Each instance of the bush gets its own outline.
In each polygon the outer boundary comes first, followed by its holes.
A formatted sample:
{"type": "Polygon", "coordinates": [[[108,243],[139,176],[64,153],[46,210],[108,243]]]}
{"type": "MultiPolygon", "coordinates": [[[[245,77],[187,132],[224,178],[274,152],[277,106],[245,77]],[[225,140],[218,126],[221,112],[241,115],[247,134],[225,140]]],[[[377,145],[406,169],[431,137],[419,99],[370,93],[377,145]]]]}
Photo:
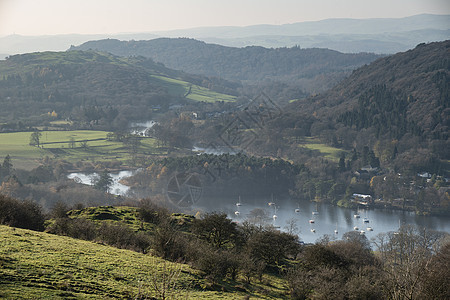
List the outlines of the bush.
{"type": "Polygon", "coordinates": [[[53,223],[47,226],[46,231],[47,232],[52,234],[63,235],[79,239],[88,240],[90,241],[95,239],[97,236],[97,229],[95,224],[91,221],[83,218],[75,219],[65,217],[55,219],[53,223]]]}
{"type": "Polygon", "coordinates": [[[142,221],[151,223],[156,224],[160,224],[163,220],[168,218],[169,214],[169,213],[167,209],[156,204],[150,199],[142,199],[139,204],[138,216],[142,221]]]}
{"type": "Polygon", "coordinates": [[[216,249],[208,245],[200,250],[202,255],[199,255],[197,260],[193,262],[194,267],[204,272],[206,278],[215,284],[222,280],[228,276],[234,280],[237,275],[239,267],[239,260],[238,256],[234,253],[226,250],[216,249]]]}
{"type": "Polygon", "coordinates": [[[0,195],[0,224],[21,228],[42,231],[44,228],[44,223],[45,219],[40,206],[30,200],[21,201],[4,195],[0,195]]]}
{"type": "Polygon", "coordinates": [[[166,259],[174,261],[185,260],[187,248],[187,242],[178,230],[170,222],[170,220],[165,220],[155,229],[152,241],[153,249],[156,255],[158,255],[164,259],[166,259]]]}
{"type": "Polygon", "coordinates": [[[98,229],[97,239],[107,244],[115,247],[120,248],[128,249],[138,251],[144,253],[150,245],[150,237],[146,234],[142,232],[135,233],[132,229],[125,225],[114,225],[104,222],[98,229]]]}
{"type": "Polygon", "coordinates": [[[263,261],[267,264],[273,264],[278,265],[285,259],[289,257],[295,257],[300,248],[298,241],[296,236],[286,233],[270,229],[265,231],[257,232],[250,236],[246,246],[247,253],[249,254],[252,259],[263,261]]]}

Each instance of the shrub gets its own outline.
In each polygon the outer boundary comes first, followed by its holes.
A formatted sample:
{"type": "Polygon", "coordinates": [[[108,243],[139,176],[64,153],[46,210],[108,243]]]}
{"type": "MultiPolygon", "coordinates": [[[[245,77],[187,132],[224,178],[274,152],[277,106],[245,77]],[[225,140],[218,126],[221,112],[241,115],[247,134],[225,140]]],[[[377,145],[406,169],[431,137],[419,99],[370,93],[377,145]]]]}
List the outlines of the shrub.
{"type": "Polygon", "coordinates": [[[187,242],[181,234],[175,227],[175,225],[172,225],[168,219],[165,220],[155,229],[152,241],[153,249],[157,255],[165,259],[174,261],[181,260],[185,260],[187,247],[187,242]]]}
{"type": "Polygon", "coordinates": [[[150,237],[146,234],[142,232],[137,233],[132,230],[128,226],[119,224],[117,225],[109,224],[104,221],[100,227],[99,226],[97,237],[99,240],[109,245],[119,248],[123,248],[138,251],[144,253],[150,245],[150,237]]]}
{"type": "Polygon", "coordinates": [[[167,209],[156,204],[150,199],[142,199],[139,204],[138,216],[142,221],[151,223],[155,224],[159,224],[170,215],[167,209]]]}
{"type": "Polygon", "coordinates": [[[40,206],[34,202],[30,200],[21,201],[7,196],[0,195],[0,224],[8,225],[13,227],[17,227],[27,229],[42,231],[44,228],[44,223],[45,219],[40,206]]]}

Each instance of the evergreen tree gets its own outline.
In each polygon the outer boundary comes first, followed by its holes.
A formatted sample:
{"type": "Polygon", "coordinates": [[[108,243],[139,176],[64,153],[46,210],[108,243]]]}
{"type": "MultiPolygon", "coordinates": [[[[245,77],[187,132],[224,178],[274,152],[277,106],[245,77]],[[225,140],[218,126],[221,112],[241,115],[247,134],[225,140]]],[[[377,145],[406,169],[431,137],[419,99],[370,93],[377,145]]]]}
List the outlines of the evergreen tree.
{"type": "Polygon", "coordinates": [[[96,178],[95,178],[93,183],[95,188],[104,192],[108,192],[110,188],[113,183],[113,179],[112,178],[109,174],[107,170],[105,170],[96,178]]]}
{"type": "Polygon", "coordinates": [[[2,175],[5,176],[6,176],[10,175],[13,167],[13,164],[12,166],[10,155],[8,154],[4,159],[3,163],[1,167],[2,175]]]}

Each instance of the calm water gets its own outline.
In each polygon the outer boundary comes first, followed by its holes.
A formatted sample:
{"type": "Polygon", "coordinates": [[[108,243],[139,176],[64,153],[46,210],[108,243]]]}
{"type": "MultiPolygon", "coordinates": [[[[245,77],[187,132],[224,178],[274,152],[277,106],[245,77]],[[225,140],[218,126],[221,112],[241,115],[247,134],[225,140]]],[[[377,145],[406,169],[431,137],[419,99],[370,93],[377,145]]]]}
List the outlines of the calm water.
{"type": "MultiPolygon", "coordinates": [[[[302,202],[298,203],[291,200],[277,201],[270,198],[264,199],[241,199],[240,206],[235,205],[240,199],[216,199],[207,203],[202,199],[198,205],[192,208],[192,213],[199,211],[213,211],[224,212],[233,220],[239,223],[249,219],[250,213],[255,209],[262,209],[265,213],[264,224],[271,224],[282,230],[287,230],[288,222],[294,221],[297,228],[296,233],[304,243],[313,243],[326,234],[332,238],[341,239],[344,233],[355,230],[354,227],[358,227],[358,231],[363,230],[369,240],[380,233],[392,231],[396,231],[400,225],[409,224],[450,233],[450,217],[420,216],[415,213],[384,209],[347,209],[325,204],[318,204],[310,202],[302,202]],[[371,227],[374,231],[368,231],[367,227],[371,227]],[[360,218],[355,218],[355,214],[359,214],[360,218]],[[364,223],[364,219],[369,219],[368,223],[364,223]],[[309,220],[315,220],[312,225],[309,220]],[[274,205],[267,205],[272,201],[274,205]]],[[[109,173],[114,180],[109,192],[118,195],[126,195],[130,188],[119,183],[120,179],[131,176],[135,171],[127,171],[115,173],[109,173]]],[[[84,184],[92,185],[92,180],[98,173],[70,173],[68,178],[84,184]]]]}
{"type": "MultiPolygon", "coordinates": [[[[113,183],[110,188],[109,192],[116,195],[126,195],[129,189],[129,187],[118,182],[123,178],[129,177],[133,175],[136,171],[125,170],[117,173],[109,173],[109,174],[113,180],[113,183]]],[[[70,173],[67,178],[75,180],[76,182],[88,185],[93,185],[92,182],[94,178],[98,176],[98,173],[70,173]]]]}
{"type": "MultiPolygon", "coordinates": [[[[369,240],[380,233],[392,231],[396,231],[400,225],[409,224],[450,233],[450,218],[431,216],[418,216],[413,213],[383,209],[347,209],[325,204],[318,204],[310,202],[297,202],[290,200],[255,199],[240,199],[241,206],[236,205],[239,200],[236,196],[236,199],[215,199],[209,203],[202,199],[197,206],[192,208],[192,212],[199,211],[217,211],[226,213],[232,219],[237,222],[242,222],[247,219],[251,211],[257,208],[264,210],[266,216],[265,223],[278,227],[282,230],[286,230],[287,222],[294,221],[298,229],[296,232],[304,243],[313,243],[326,234],[333,238],[340,239],[344,233],[355,230],[354,226],[358,227],[358,231],[363,230],[369,240]],[[365,218],[369,219],[369,223],[363,223],[365,218]],[[366,227],[371,227],[374,231],[368,231],[366,227]],[[268,206],[269,202],[273,201],[274,205],[268,206]],[[354,214],[358,214],[361,218],[355,218],[354,214]],[[312,225],[309,220],[315,220],[312,225]],[[319,213],[313,215],[313,211],[319,213]],[[273,215],[278,216],[274,220],[273,215]],[[336,229],[338,233],[334,234],[336,229]]],[[[131,176],[135,171],[122,171],[117,173],[110,173],[113,183],[110,192],[117,195],[126,195],[130,187],[118,183],[120,179],[131,176]]],[[[78,182],[91,185],[96,173],[70,173],[67,178],[74,179],[78,182]]],[[[131,130],[138,134],[144,134],[145,130],[151,127],[155,124],[154,120],[140,123],[131,124],[131,130]]],[[[233,152],[229,149],[213,149],[194,147],[193,151],[208,153],[219,154],[233,152]]]]}
{"type": "Polygon", "coordinates": [[[138,122],[134,122],[129,125],[130,129],[130,133],[135,134],[142,136],[146,136],[146,131],[151,128],[156,124],[156,122],[152,120],[148,120],[150,121],[138,122]]]}
{"type": "Polygon", "coordinates": [[[275,205],[269,206],[268,203],[272,201],[271,199],[261,200],[256,200],[246,203],[245,199],[241,199],[241,206],[226,203],[231,201],[217,201],[218,204],[213,207],[201,206],[195,208],[201,210],[226,212],[229,217],[237,222],[242,222],[246,220],[253,209],[260,208],[266,212],[267,217],[266,222],[280,228],[282,230],[286,230],[287,222],[294,219],[298,229],[297,233],[302,241],[306,243],[312,243],[326,234],[341,240],[343,234],[349,231],[354,231],[355,226],[364,231],[369,240],[378,234],[384,232],[395,231],[399,228],[399,224],[410,224],[450,233],[450,218],[430,216],[419,216],[409,212],[395,211],[383,209],[375,209],[355,210],[342,208],[326,204],[317,204],[310,202],[306,202],[298,203],[290,201],[275,202],[275,205]],[[372,231],[366,231],[369,226],[374,229],[372,231]],[[361,218],[355,218],[354,214],[359,214],[361,218]],[[370,223],[364,223],[364,218],[368,219],[370,223]],[[318,211],[316,215],[311,214],[314,211],[318,211]],[[314,220],[314,225],[309,222],[312,219],[314,220]],[[337,228],[338,234],[333,233],[337,228]],[[310,230],[315,228],[315,233],[310,230]],[[236,215],[236,211],[239,211],[239,215],[236,215]],[[277,218],[273,219],[275,213],[277,218]]]}

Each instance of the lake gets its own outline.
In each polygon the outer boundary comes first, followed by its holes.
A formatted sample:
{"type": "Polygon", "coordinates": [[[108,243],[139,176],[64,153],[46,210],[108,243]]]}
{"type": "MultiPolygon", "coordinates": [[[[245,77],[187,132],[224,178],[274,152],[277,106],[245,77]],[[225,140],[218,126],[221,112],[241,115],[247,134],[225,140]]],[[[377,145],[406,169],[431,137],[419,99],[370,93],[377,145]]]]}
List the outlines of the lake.
{"type": "MultiPolygon", "coordinates": [[[[358,227],[358,231],[364,230],[366,236],[369,240],[378,234],[383,232],[396,231],[400,224],[410,224],[438,231],[444,231],[450,233],[450,218],[437,216],[420,216],[412,212],[384,209],[348,209],[322,203],[305,202],[296,202],[292,200],[273,200],[269,197],[265,199],[240,199],[241,206],[236,205],[240,198],[233,199],[214,198],[214,201],[200,200],[198,205],[191,208],[191,212],[202,211],[210,212],[215,211],[226,213],[233,221],[240,223],[248,219],[251,212],[255,209],[262,209],[265,213],[265,222],[286,231],[288,221],[294,221],[298,229],[295,233],[299,235],[300,239],[306,243],[313,243],[326,234],[333,238],[341,239],[344,233],[355,230],[354,226],[358,227]],[[371,227],[374,231],[368,231],[367,227],[371,227]],[[360,218],[355,218],[355,214],[359,214],[360,218]],[[269,206],[270,201],[275,204],[269,206]],[[314,223],[309,222],[314,219],[314,223]],[[274,220],[273,215],[277,216],[274,220]],[[368,223],[363,222],[367,219],[368,223]]],[[[126,170],[115,173],[109,173],[114,180],[109,192],[118,195],[126,195],[130,188],[120,183],[120,179],[128,177],[137,171],[126,170]]],[[[92,185],[92,180],[98,173],[70,173],[68,178],[84,184],[92,185]]]]}
{"type": "MultiPolygon", "coordinates": [[[[109,173],[113,181],[113,182],[109,190],[110,193],[117,195],[126,195],[129,189],[129,187],[118,182],[123,178],[129,177],[133,175],[137,170],[124,170],[119,172],[113,173],[109,173]]],[[[75,180],[76,182],[88,185],[93,185],[92,182],[95,177],[100,174],[94,172],[92,173],[86,173],[76,172],[74,173],[70,173],[67,178],[75,180]]]]}
{"type": "Polygon", "coordinates": [[[297,233],[302,241],[306,243],[311,243],[315,242],[325,234],[340,240],[345,232],[354,231],[354,226],[358,227],[358,231],[364,230],[366,236],[369,240],[378,234],[384,232],[395,231],[399,228],[399,224],[410,224],[438,231],[444,231],[450,233],[450,218],[437,216],[421,216],[414,213],[395,210],[381,209],[349,209],[338,207],[328,204],[318,204],[311,202],[302,202],[298,203],[292,200],[276,201],[272,201],[270,198],[266,199],[247,201],[241,198],[241,205],[231,204],[239,201],[237,197],[235,202],[225,199],[218,199],[214,202],[214,206],[206,205],[194,207],[193,209],[210,211],[212,210],[226,213],[230,218],[239,223],[247,220],[250,212],[256,208],[262,208],[267,216],[267,224],[271,224],[283,230],[289,220],[294,220],[298,228],[297,233]],[[275,205],[268,206],[268,202],[275,202],[275,205]],[[374,231],[368,231],[366,227],[371,227],[374,231]],[[358,214],[361,218],[355,218],[354,214],[358,214]],[[369,223],[363,222],[366,217],[369,223]],[[315,220],[312,225],[309,220],[315,220]],[[319,214],[313,215],[313,211],[319,214]],[[316,232],[311,232],[312,228],[316,232]],[[276,214],[277,218],[272,217],[276,214]],[[333,232],[337,229],[338,233],[333,232]],[[235,213],[239,211],[238,215],[235,213]]]}
{"type": "MultiPolygon", "coordinates": [[[[239,223],[246,220],[253,209],[260,208],[265,212],[267,223],[286,231],[287,222],[293,221],[298,228],[296,232],[304,243],[314,243],[325,234],[340,240],[345,232],[353,231],[356,226],[359,232],[361,229],[369,240],[380,233],[392,231],[396,231],[400,225],[410,224],[438,231],[444,231],[450,233],[450,218],[434,216],[419,216],[412,212],[384,209],[362,209],[358,210],[342,208],[327,204],[315,203],[306,201],[298,202],[289,199],[273,200],[269,196],[265,199],[240,199],[241,206],[236,205],[240,198],[236,197],[236,199],[216,198],[212,202],[201,198],[197,206],[192,207],[192,212],[201,211],[217,211],[226,213],[231,219],[239,223]],[[268,206],[269,202],[273,201],[274,205],[268,206]],[[360,218],[355,218],[355,214],[359,214],[360,218]],[[366,230],[370,226],[374,231],[366,230]],[[363,222],[366,217],[369,223],[363,222]],[[314,216],[311,212],[317,212],[314,216]],[[309,222],[314,219],[314,223],[309,222]],[[277,216],[274,220],[273,215],[277,216]]],[[[120,184],[120,179],[128,177],[137,172],[126,170],[110,174],[113,179],[113,184],[109,192],[118,195],[126,195],[130,187],[120,184]]],[[[91,185],[92,179],[98,174],[94,173],[70,173],[67,178],[74,179],[78,182],[91,185]]],[[[193,151],[200,153],[220,154],[225,153],[233,153],[233,150],[225,147],[221,148],[194,147],[193,151]]],[[[153,120],[139,123],[133,123],[129,126],[138,134],[144,134],[145,130],[152,127],[155,123],[153,120]]]]}

